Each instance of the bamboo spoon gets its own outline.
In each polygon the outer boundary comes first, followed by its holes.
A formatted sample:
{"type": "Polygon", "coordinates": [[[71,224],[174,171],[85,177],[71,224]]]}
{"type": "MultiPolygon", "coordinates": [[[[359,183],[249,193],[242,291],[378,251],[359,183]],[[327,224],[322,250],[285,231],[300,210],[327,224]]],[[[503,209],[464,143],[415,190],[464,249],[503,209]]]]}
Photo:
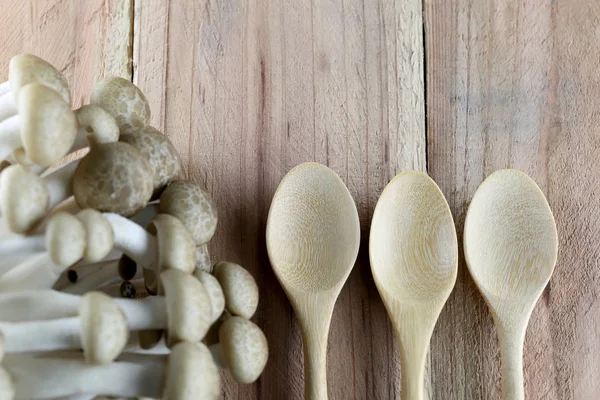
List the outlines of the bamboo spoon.
{"type": "Polygon", "coordinates": [[[532,310],[551,276],[557,259],[558,241],[556,226],[551,210],[542,192],[533,180],[523,172],[508,169],[498,171],[489,176],[476,191],[467,213],[464,230],[464,245],[465,257],[469,271],[487,303],[498,330],[502,362],[502,391],[504,400],[524,400],[522,357],[525,332],[532,310]]]}
{"type": "Polygon", "coordinates": [[[379,199],[374,212],[370,235],[370,261],[375,283],[395,328],[400,346],[400,353],[402,388],[402,400],[424,400],[424,380],[425,362],[431,336],[438,317],[454,286],[457,277],[458,249],[457,238],[452,215],[443,194],[433,180],[424,173],[411,171],[399,174],[388,184],[379,199]]]}
{"type": "Polygon", "coordinates": [[[348,190],[340,178],[329,168],[317,163],[305,163],[294,168],[283,179],[274,196],[267,221],[266,240],[269,257],[275,273],[286,293],[296,313],[302,332],[305,358],[305,400],[327,400],[326,365],[326,351],[329,328],[335,302],[357,258],[360,240],[360,225],[356,207],[348,190]]]}

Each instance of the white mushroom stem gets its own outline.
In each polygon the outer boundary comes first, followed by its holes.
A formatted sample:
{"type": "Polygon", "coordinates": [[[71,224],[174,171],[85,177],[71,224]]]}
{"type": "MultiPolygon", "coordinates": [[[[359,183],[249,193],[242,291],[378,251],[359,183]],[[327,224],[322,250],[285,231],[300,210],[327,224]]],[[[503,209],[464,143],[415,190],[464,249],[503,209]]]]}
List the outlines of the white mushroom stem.
{"type": "Polygon", "coordinates": [[[157,251],[157,242],[156,238],[139,225],[124,217],[113,213],[104,213],[104,215],[111,225],[114,233],[114,243],[115,247],[122,251],[138,264],[142,266],[150,266],[155,264],[158,256],[157,251]]]}
{"type": "MultiPolygon", "coordinates": [[[[21,135],[21,120],[19,115],[14,115],[1,121],[0,122],[0,160],[6,160],[14,150],[22,146],[21,135]]],[[[2,107],[2,102],[0,97],[0,110],[2,107]]],[[[1,118],[1,111],[0,113],[0,120],[1,118]]]]}
{"type": "Polygon", "coordinates": [[[46,251],[45,244],[45,236],[41,234],[37,234],[39,235],[27,236],[21,238],[5,240],[0,242],[0,259],[3,259],[7,257],[13,257],[20,254],[28,254],[42,252],[46,251]]]}
{"type": "MultiPolygon", "coordinates": [[[[1,95],[0,96],[0,120],[3,120],[15,115],[18,112],[13,93],[10,89],[10,84],[8,90],[1,95]]],[[[9,82],[4,82],[2,85],[2,89],[5,90],[7,86],[3,86],[9,82]]]]}
{"type": "Polygon", "coordinates": [[[80,331],[80,321],[79,317],[70,317],[50,320],[19,322],[0,322],[0,330],[4,339],[4,351],[7,353],[21,353],[35,351],[44,351],[74,349],[81,348],[80,331]]]}
{"type": "Polygon", "coordinates": [[[24,262],[14,267],[0,277],[0,292],[9,292],[25,290],[42,289],[50,289],[58,279],[69,266],[61,266],[56,264],[52,261],[47,253],[42,253],[37,256],[28,259],[24,262]]]}
{"type": "Polygon", "coordinates": [[[49,209],[52,209],[65,200],[72,196],[72,187],[71,183],[73,175],[81,159],[76,159],[56,169],[51,171],[41,178],[45,181],[48,188],[50,200],[49,203],[49,209]]]}
{"type": "Polygon", "coordinates": [[[0,96],[2,96],[11,91],[10,85],[10,81],[6,81],[0,84],[0,96]]]}
{"type": "Polygon", "coordinates": [[[87,364],[83,359],[39,358],[24,357],[7,360],[3,365],[13,379],[15,390],[15,399],[49,399],[87,393],[92,394],[131,397],[141,396],[158,398],[162,396],[167,360],[158,363],[156,359],[136,359],[136,362],[124,361],[115,362],[104,365],[97,365],[87,364]]]}
{"type": "MultiPolygon", "coordinates": [[[[69,320],[68,316],[77,316],[81,300],[81,296],[48,290],[43,291],[25,291],[14,293],[0,293],[0,321],[21,321],[35,323],[41,317],[45,319],[51,318],[65,320],[69,320]],[[24,304],[16,310],[9,308],[20,303],[24,304]]],[[[117,298],[113,299],[126,317],[128,328],[133,331],[155,329],[163,329],[167,327],[167,315],[165,298],[161,296],[153,296],[143,299],[127,299],[117,298]]]]}
{"type": "MultiPolygon", "coordinates": [[[[149,349],[143,349],[140,345],[136,335],[132,335],[124,351],[118,358],[118,360],[129,360],[136,355],[154,356],[157,360],[158,357],[167,355],[171,353],[171,349],[166,344],[163,337],[155,346],[149,349]]],[[[227,369],[226,361],[225,361],[220,344],[216,343],[208,347],[219,370],[227,369]]]]}

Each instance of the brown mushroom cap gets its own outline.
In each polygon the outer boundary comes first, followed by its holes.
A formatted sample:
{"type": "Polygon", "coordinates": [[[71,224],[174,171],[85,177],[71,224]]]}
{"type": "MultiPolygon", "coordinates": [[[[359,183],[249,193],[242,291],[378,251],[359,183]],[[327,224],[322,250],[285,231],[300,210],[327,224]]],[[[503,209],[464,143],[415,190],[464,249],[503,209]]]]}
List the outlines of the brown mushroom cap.
{"type": "Polygon", "coordinates": [[[160,276],[162,287],[164,288],[167,313],[168,332],[167,339],[167,345],[170,347],[181,341],[192,342],[198,342],[202,340],[206,334],[212,321],[212,311],[209,296],[201,282],[192,276],[176,269],[171,269],[163,272],[160,276]]]}
{"type": "Polygon", "coordinates": [[[169,214],[174,216],[181,220],[192,234],[195,240],[198,245],[207,243],[212,237],[216,229],[218,218],[216,208],[210,196],[201,184],[191,181],[175,181],[168,186],[160,197],[160,212],[169,214]]]}
{"type": "Polygon", "coordinates": [[[91,263],[99,262],[107,256],[112,249],[114,244],[114,233],[110,224],[101,213],[93,209],[86,209],[81,211],[77,214],[77,218],[83,223],[86,231],[86,248],[83,257],[84,260],[91,263]]]}
{"type": "Polygon", "coordinates": [[[30,54],[19,54],[12,58],[9,65],[9,78],[10,86],[16,102],[18,99],[20,89],[24,86],[30,83],[35,82],[39,83],[56,91],[67,104],[71,105],[71,99],[70,90],[66,79],[63,74],[50,64],[42,59],[30,54]]]}
{"type": "Polygon", "coordinates": [[[127,344],[129,332],[127,326],[127,319],[114,300],[106,294],[99,292],[88,292],[82,296],[79,310],[81,343],[86,361],[95,364],[104,364],[112,362],[123,350],[127,344]]]}
{"type": "Polygon", "coordinates": [[[49,193],[45,182],[38,176],[25,170],[23,166],[16,164],[4,169],[0,175],[0,211],[8,227],[12,232],[19,233],[24,233],[34,228],[45,217],[49,201],[49,193]]]}
{"type": "Polygon", "coordinates": [[[109,77],[98,82],[94,87],[90,96],[90,103],[101,107],[110,113],[115,119],[119,128],[123,132],[136,127],[142,127],[148,124],[150,119],[150,107],[143,93],[133,83],[126,79],[118,77],[109,77]]]}
{"type": "Polygon", "coordinates": [[[180,270],[188,274],[193,272],[195,265],[195,245],[192,236],[179,219],[167,214],[157,214],[146,230],[151,234],[156,236],[158,244],[158,261],[153,270],[147,268],[143,270],[146,287],[152,293],[159,293],[158,283],[156,278],[163,270],[174,269],[180,270]]]}
{"type": "Polygon", "coordinates": [[[228,311],[235,315],[250,319],[257,309],[259,297],[258,287],[254,279],[250,273],[238,264],[227,262],[218,262],[214,267],[213,274],[219,282],[222,288],[225,297],[226,307],[228,311]]]}
{"type": "Polygon", "coordinates": [[[49,217],[45,233],[45,244],[47,252],[54,263],[61,266],[70,266],[74,264],[83,257],[86,247],[86,230],[83,224],[78,218],[71,214],[64,212],[58,212],[49,217]]]}
{"type": "Polygon", "coordinates": [[[268,347],[266,337],[259,327],[250,321],[243,318],[234,316],[226,320],[221,326],[219,333],[219,342],[222,354],[229,370],[236,381],[247,384],[256,381],[264,369],[268,358],[268,347]]]}
{"type": "Polygon", "coordinates": [[[212,272],[213,265],[212,264],[207,244],[203,244],[196,247],[196,263],[195,270],[201,270],[207,272],[212,272]]]}
{"type": "Polygon", "coordinates": [[[153,178],[149,164],[140,152],[126,143],[114,142],[115,143],[96,144],[91,150],[80,162],[74,174],[73,181],[73,194],[80,208],[93,208],[102,212],[113,212],[125,216],[131,216],[145,207],[152,194],[153,187],[152,182],[153,178]]]}
{"type": "Polygon", "coordinates": [[[202,270],[196,269],[193,274],[203,285],[210,299],[212,313],[211,324],[218,320],[225,308],[225,298],[221,287],[217,279],[212,275],[202,270]]]}
{"type": "Polygon", "coordinates": [[[181,161],[179,156],[170,140],[156,128],[150,126],[146,126],[141,128],[131,129],[123,133],[119,140],[128,143],[137,149],[146,156],[152,168],[154,175],[154,196],[158,195],[166,185],[176,178],[181,172],[181,161]]]}
{"type": "Polygon", "coordinates": [[[162,398],[165,400],[215,400],[219,398],[220,394],[220,379],[217,367],[208,348],[203,343],[188,343],[182,342],[173,347],[169,356],[164,390],[162,398]]]}
{"type": "Polygon", "coordinates": [[[88,134],[88,141],[95,143],[109,143],[118,141],[120,133],[118,125],[112,115],[102,108],[94,105],[84,105],[75,112],[79,124],[88,134]]]}
{"type": "Polygon", "coordinates": [[[77,131],[77,123],[75,115],[70,107],[56,91],[37,83],[31,83],[21,88],[19,93],[18,106],[21,129],[21,139],[23,147],[34,163],[43,166],[50,166],[58,162],[69,152],[75,140],[77,131]]]}

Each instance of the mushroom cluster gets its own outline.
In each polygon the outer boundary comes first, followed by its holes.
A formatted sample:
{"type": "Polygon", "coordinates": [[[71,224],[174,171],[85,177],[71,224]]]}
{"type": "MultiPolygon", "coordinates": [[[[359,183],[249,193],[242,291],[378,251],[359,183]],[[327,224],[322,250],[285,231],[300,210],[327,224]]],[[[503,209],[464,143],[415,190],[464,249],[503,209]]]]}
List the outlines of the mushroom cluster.
{"type": "Polygon", "coordinates": [[[221,393],[219,370],[227,370],[239,383],[252,383],[262,374],[269,353],[264,333],[250,320],[258,307],[258,288],[250,272],[232,262],[211,262],[207,246],[215,232],[218,218],[214,202],[201,183],[180,179],[182,168],[179,156],[167,136],[149,124],[151,110],[142,91],[124,78],[107,78],[97,83],[90,94],[90,103],[73,111],[69,86],[61,72],[35,55],[15,55],[9,65],[9,81],[0,85],[0,399],[90,399],[111,397],[181,399],[217,399],[221,393]]]}

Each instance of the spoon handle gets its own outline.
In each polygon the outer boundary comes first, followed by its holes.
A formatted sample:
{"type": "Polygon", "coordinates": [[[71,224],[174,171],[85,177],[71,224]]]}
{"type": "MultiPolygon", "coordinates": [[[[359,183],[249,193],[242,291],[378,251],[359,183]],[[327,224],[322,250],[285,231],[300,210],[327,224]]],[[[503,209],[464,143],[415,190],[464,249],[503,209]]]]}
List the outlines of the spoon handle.
{"type": "Polygon", "coordinates": [[[323,328],[313,327],[304,330],[303,335],[305,380],[305,400],[327,400],[326,358],[327,350],[327,342],[329,327],[328,325],[323,333],[323,328]]]}
{"type": "Polygon", "coordinates": [[[523,356],[523,347],[525,335],[525,328],[518,328],[515,330],[506,329],[500,327],[498,331],[501,353],[502,395],[503,400],[524,400],[523,356]]]}
{"type": "Polygon", "coordinates": [[[428,342],[424,342],[417,338],[410,338],[418,340],[407,340],[405,335],[405,340],[400,339],[401,386],[401,400],[425,400],[424,389],[425,364],[428,350],[428,342]]]}

